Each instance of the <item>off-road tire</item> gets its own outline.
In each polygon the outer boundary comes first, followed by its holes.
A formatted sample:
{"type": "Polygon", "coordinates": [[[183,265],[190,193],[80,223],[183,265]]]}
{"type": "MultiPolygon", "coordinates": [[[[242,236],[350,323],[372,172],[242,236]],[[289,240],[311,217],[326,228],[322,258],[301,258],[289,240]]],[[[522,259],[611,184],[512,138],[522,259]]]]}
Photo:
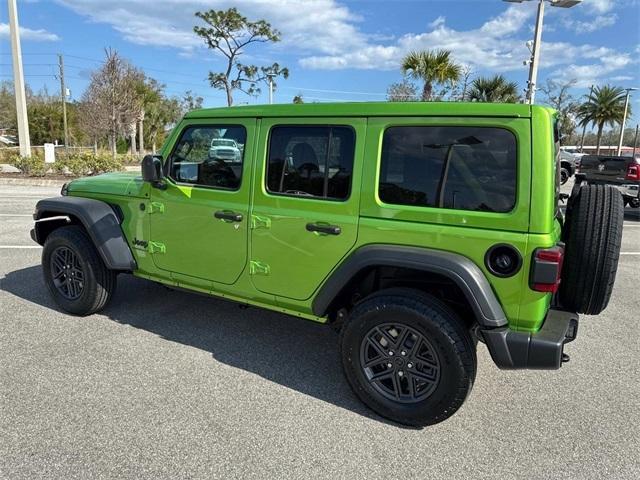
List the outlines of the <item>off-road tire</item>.
{"type": "Polygon", "coordinates": [[[596,315],[603,311],[608,304],[615,280],[621,244],[624,212],[623,200],[618,190],[608,185],[589,185],[581,187],[569,201],[563,237],[566,246],[560,293],[560,301],[563,307],[578,313],[596,315]]]}
{"type": "Polygon", "coordinates": [[[50,233],[45,242],[42,255],[42,263],[44,280],[56,304],[65,311],[75,315],[84,316],[100,311],[108,302],[116,289],[116,273],[107,268],[90,239],[81,226],[72,225],[59,228],[50,233]],[[52,264],[55,253],[61,249],[67,249],[76,255],[78,264],[82,270],[83,280],[78,297],[70,299],[55,285],[52,264]]]}
{"type": "MultiPolygon", "coordinates": [[[[382,416],[399,423],[416,427],[422,427],[440,422],[451,416],[461,407],[471,390],[475,379],[477,365],[475,345],[468,330],[454,311],[437,299],[418,290],[395,288],[378,292],[366,298],[354,307],[343,327],[340,338],[342,362],[346,377],[355,394],[371,409],[382,416]],[[361,361],[361,344],[374,327],[390,323],[404,325],[424,336],[437,356],[439,364],[439,380],[427,397],[412,403],[403,403],[384,397],[368,379],[361,361]]],[[[411,376],[407,381],[413,381],[411,376]]]]}

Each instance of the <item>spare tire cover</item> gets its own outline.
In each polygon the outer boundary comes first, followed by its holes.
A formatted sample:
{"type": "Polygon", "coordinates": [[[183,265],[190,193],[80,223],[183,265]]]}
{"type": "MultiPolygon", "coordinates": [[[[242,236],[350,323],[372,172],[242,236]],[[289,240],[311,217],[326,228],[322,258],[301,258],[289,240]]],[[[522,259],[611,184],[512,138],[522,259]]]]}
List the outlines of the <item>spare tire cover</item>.
{"type": "Polygon", "coordinates": [[[560,287],[560,302],[564,308],[580,313],[596,315],[603,311],[608,304],[615,280],[621,245],[624,211],[623,199],[618,190],[608,185],[588,185],[575,190],[569,200],[563,233],[563,240],[565,244],[565,255],[560,287]]]}

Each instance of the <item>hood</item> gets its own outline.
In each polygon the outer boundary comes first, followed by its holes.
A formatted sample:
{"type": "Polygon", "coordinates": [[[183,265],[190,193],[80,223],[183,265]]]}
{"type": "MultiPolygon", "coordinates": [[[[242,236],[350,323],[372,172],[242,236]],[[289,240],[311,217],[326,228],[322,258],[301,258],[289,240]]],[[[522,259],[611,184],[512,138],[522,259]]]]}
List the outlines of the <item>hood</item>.
{"type": "Polygon", "coordinates": [[[89,177],[81,178],[74,180],[68,184],[68,193],[76,192],[95,193],[114,195],[140,197],[144,196],[145,185],[139,172],[112,172],[89,177]]]}

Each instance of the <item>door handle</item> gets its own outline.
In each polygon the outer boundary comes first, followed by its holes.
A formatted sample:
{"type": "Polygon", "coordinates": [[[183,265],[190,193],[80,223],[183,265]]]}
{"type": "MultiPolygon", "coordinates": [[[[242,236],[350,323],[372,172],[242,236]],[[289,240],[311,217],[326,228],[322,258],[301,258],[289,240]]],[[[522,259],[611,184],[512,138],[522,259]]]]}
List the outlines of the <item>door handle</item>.
{"type": "Polygon", "coordinates": [[[341,233],[341,229],[339,226],[333,225],[313,223],[307,223],[306,226],[306,230],[310,232],[315,232],[327,234],[332,235],[338,235],[341,233]]]}
{"type": "Polygon", "coordinates": [[[241,222],[243,218],[242,214],[231,211],[216,211],[213,216],[217,219],[219,219],[232,222],[241,222]]]}

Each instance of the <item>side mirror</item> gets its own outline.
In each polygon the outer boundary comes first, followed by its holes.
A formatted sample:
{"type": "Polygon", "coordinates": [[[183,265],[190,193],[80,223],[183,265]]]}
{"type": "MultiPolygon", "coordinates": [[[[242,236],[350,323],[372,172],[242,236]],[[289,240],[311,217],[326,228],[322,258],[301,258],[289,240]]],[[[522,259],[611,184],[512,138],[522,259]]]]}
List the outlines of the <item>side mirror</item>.
{"type": "Polygon", "coordinates": [[[162,182],[163,177],[161,157],[154,155],[146,155],[142,161],[141,168],[143,181],[151,183],[151,185],[157,188],[166,188],[166,184],[162,182]]]}

